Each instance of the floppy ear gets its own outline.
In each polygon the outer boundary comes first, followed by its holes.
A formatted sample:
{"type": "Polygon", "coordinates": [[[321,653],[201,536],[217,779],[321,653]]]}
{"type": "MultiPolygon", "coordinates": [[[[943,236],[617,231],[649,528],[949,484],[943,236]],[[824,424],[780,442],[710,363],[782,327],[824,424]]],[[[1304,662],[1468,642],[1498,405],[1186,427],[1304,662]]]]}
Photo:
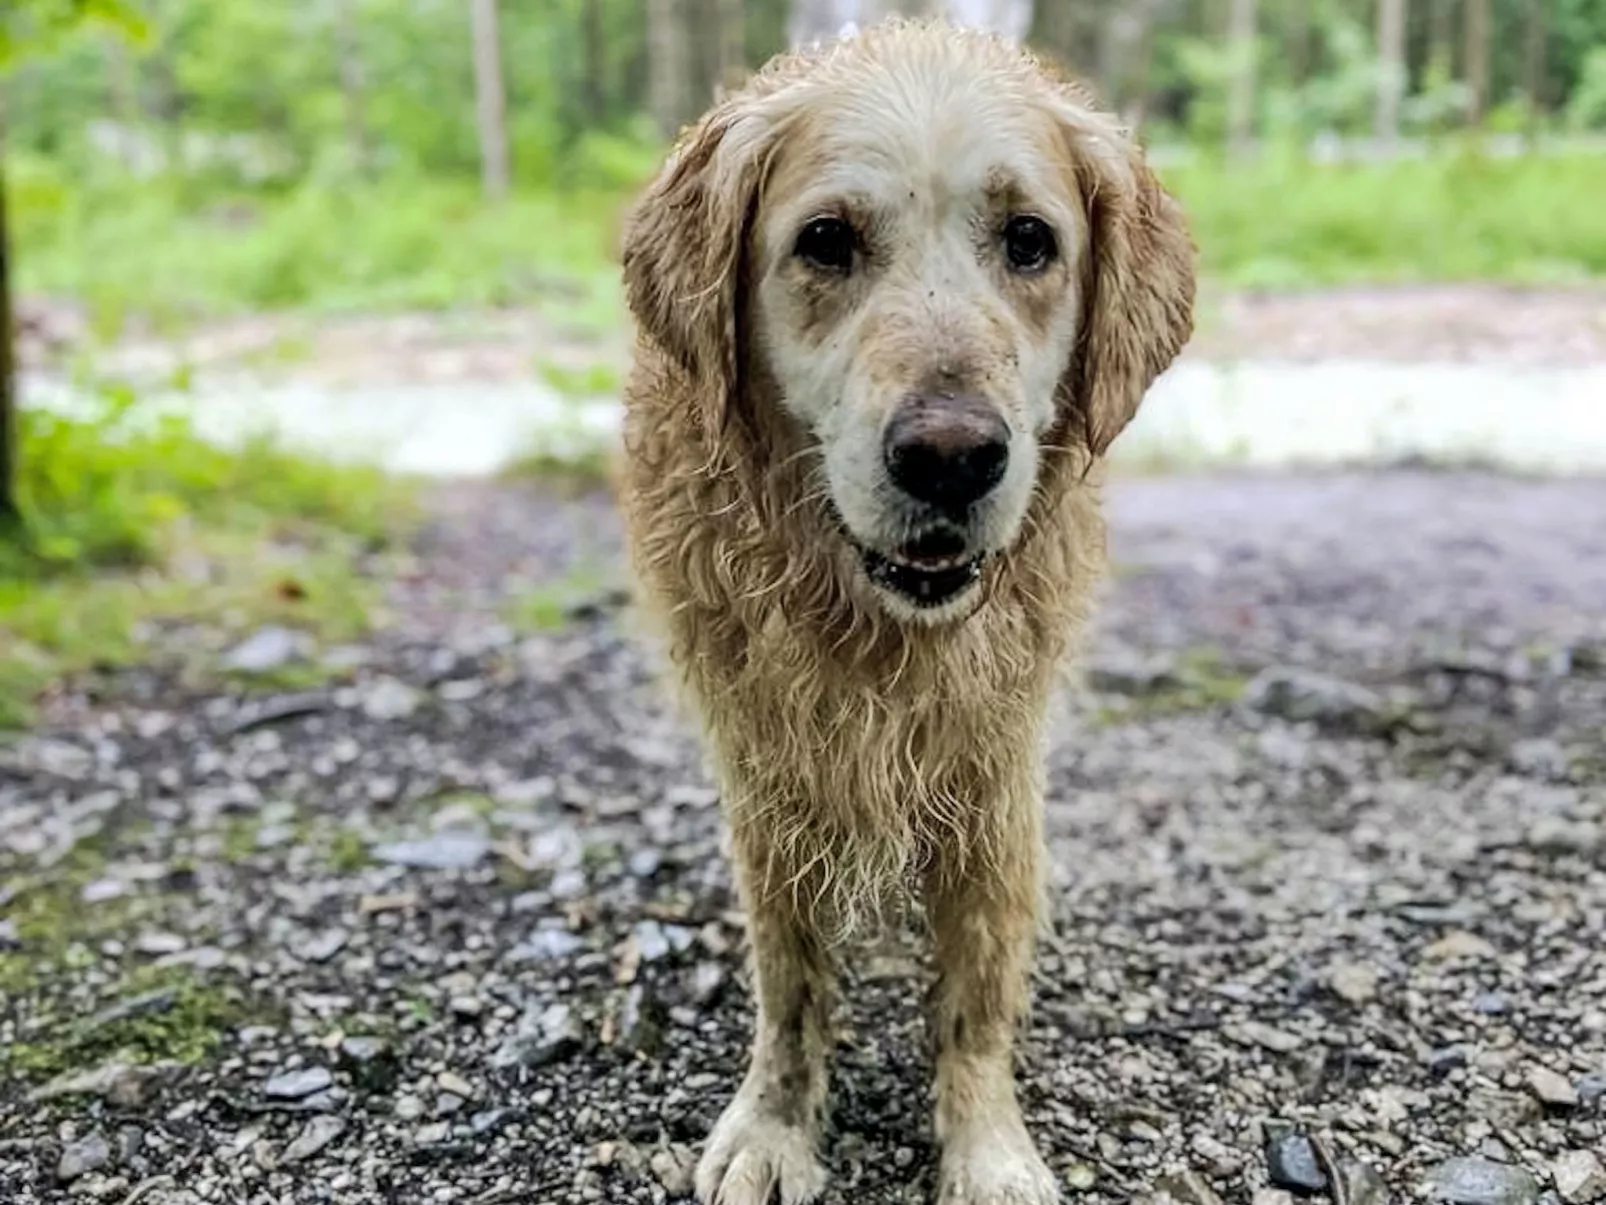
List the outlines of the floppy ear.
{"type": "Polygon", "coordinates": [[[1071,131],[1077,172],[1090,219],[1083,322],[1078,356],[1070,378],[1070,402],[1084,443],[1093,457],[1101,457],[1135,415],[1148,388],[1172,362],[1192,335],[1195,288],[1195,247],[1178,203],[1162,189],[1138,150],[1119,130],[1083,113],[1071,131]]]}
{"type": "Polygon", "coordinates": [[[735,407],[741,384],[740,332],[744,249],[756,207],[761,164],[751,125],[742,128],[736,99],[724,102],[684,133],[666,162],[632,209],[623,232],[622,264],[627,303],[645,335],[666,352],[694,381],[698,398],[708,400],[710,433],[721,430],[735,407]]]}

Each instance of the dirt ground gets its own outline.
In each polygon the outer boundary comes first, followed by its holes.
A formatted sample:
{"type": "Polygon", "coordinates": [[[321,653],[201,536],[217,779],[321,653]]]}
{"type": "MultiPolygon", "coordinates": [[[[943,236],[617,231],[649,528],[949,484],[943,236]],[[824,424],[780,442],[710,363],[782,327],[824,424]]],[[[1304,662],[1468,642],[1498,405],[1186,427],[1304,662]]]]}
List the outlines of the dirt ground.
{"type": "MultiPolygon", "coordinates": [[[[689,727],[668,709],[633,635],[611,503],[510,486],[452,486],[433,500],[434,525],[391,578],[392,623],[366,644],[314,653],[328,681],[298,690],[197,689],[165,665],[77,684],[50,700],[39,729],[0,748],[0,1200],[21,1204],[83,1198],[126,1204],[680,1201],[697,1145],[737,1082],[750,1013],[739,916],[719,846],[717,797],[689,727]],[[509,595],[542,601],[523,629],[504,621],[509,595]]],[[[1109,496],[1115,566],[1085,674],[1055,735],[1047,804],[1056,886],[1019,1073],[1028,1118],[1070,1201],[1287,1202],[1286,1190],[1366,1204],[1430,1197],[1473,1205],[1583,1205],[1606,1192],[1606,482],[1398,472],[1384,474],[1182,477],[1116,482],[1109,496]],[[1328,1156],[1342,1184],[1322,1189],[1328,1156]]],[[[914,936],[895,932],[850,960],[827,1150],[830,1205],[925,1202],[934,1184],[921,1001],[928,971],[914,936]]],[[[234,655],[261,668],[298,654],[268,631],[234,655]]]]}

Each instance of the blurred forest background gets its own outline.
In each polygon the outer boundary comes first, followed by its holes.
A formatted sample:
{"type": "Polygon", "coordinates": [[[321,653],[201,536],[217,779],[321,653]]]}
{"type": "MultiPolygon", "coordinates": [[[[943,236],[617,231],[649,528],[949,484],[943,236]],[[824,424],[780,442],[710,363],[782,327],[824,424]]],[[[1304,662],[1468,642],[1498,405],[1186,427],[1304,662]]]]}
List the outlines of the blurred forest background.
{"type": "MultiPolygon", "coordinates": [[[[335,629],[364,623],[341,540],[382,538],[402,511],[389,484],[257,444],[223,453],[178,421],[130,427],[140,387],[110,368],[105,349],[132,336],[161,339],[256,315],[466,314],[478,330],[498,311],[561,321],[550,329],[616,342],[626,325],[615,268],[620,215],[677,130],[728,84],[792,42],[900,7],[894,0],[0,0],[0,225],[11,253],[0,257],[0,725],[59,672],[136,656],[140,624],[152,613],[202,610],[193,573],[174,572],[204,544],[217,609],[236,629],[275,614],[335,629]],[[25,370],[71,376],[94,408],[18,407],[16,330],[25,370]],[[298,524],[293,585],[261,550],[265,532],[284,545],[285,523],[298,524]]],[[[1336,284],[1469,281],[1573,286],[1606,277],[1606,3],[1601,0],[984,0],[969,1],[1081,75],[1139,131],[1164,179],[1187,205],[1210,288],[1288,290],[1336,284]]],[[[606,394],[617,381],[617,360],[543,358],[521,370],[566,394],[606,394]]],[[[285,361],[310,354],[294,334],[261,353],[285,361]]],[[[904,0],[905,12],[942,0],[904,0]]]]}

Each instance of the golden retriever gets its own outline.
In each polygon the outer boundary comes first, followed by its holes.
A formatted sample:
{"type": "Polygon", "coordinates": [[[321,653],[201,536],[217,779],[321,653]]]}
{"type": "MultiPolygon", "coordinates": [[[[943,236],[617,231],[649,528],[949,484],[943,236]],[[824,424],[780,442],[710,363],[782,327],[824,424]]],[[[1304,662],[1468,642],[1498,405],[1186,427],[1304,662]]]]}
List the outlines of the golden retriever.
{"type": "Polygon", "coordinates": [[[1042,909],[1042,739],[1052,686],[1085,620],[1105,552],[1098,493],[1102,456],[1192,333],[1195,249],[1182,217],[1123,130],[1078,88],[1010,42],[936,22],[892,22],[772,62],[687,130],[626,220],[622,269],[638,336],[627,389],[622,494],[633,566],[681,684],[701,716],[719,777],[739,891],[748,916],[757,1011],[748,1072],[703,1149],[695,1189],[706,1205],[797,1205],[817,1197],[826,1179],[817,1151],[832,1040],[833,954],[886,900],[918,898],[934,942],[935,1128],[943,1205],[1039,1205],[1059,1199],[1054,1179],[1029,1138],[1015,1095],[1012,1050],[1042,909]]]}

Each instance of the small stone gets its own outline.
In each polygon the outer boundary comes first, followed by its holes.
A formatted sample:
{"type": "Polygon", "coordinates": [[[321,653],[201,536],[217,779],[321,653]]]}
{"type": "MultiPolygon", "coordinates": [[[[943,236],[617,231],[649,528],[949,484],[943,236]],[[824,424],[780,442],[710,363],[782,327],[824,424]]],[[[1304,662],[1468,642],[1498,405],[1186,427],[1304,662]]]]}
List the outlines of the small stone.
{"type": "Polygon", "coordinates": [[[411,687],[393,678],[381,678],[367,689],[362,696],[361,708],[369,719],[381,722],[403,719],[412,715],[417,709],[420,699],[419,693],[411,687]]]}
{"type": "Polygon", "coordinates": [[[1220,1197],[1203,1177],[1194,1171],[1189,1170],[1166,1175],[1156,1182],[1156,1187],[1159,1192],[1183,1205],[1222,1205],[1220,1197]]]}
{"type": "Polygon", "coordinates": [[[1314,1150],[1308,1136],[1295,1132],[1285,1132],[1269,1137],[1265,1152],[1269,1179],[1275,1186],[1306,1195],[1324,1192],[1327,1187],[1327,1180],[1317,1163],[1314,1150]]]}
{"type": "Polygon", "coordinates": [[[470,1127],[475,1136],[483,1136],[497,1132],[505,1126],[514,1116],[514,1111],[506,1108],[495,1108],[475,1113],[470,1119],[470,1127]]]}
{"type": "Polygon", "coordinates": [[[85,1022],[86,1028],[95,1029],[139,1017],[156,1015],[169,1011],[177,1000],[177,992],[169,987],[142,993],[123,999],[92,1015],[85,1022]]]}
{"type": "Polygon", "coordinates": [[[136,1108],[145,1103],[149,1087],[159,1072],[153,1067],[110,1062],[86,1072],[69,1074],[52,1081],[31,1092],[28,1099],[36,1103],[74,1096],[98,1097],[123,1108],[136,1108]]]}
{"type": "Polygon", "coordinates": [[[316,1155],[336,1139],[344,1132],[346,1123],[339,1117],[323,1115],[313,1118],[294,1141],[286,1148],[281,1158],[282,1163],[293,1163],[316,1155]]]}
{"type": "Polygon", "coordinates": [[[1527,1085],[1538,1100],[1548,1107],[1558,1109],[1573,1109],[1580,1103],[1578,1092],[1567,1078],[1545,1067],[1535,1066],[1528,1071],[1526,1079],[1527,1085]]]}
{"type": "Polygon", "coordinates": [[[451,1129],[449,1122],[433,1122],[420,1127],[414,1132],[413,1140],[415,1145],[421,1147],[437,1146],[446,1143],[450,1137],[451,1129]]]}
{"type": "Polygon", "coordinates": [[[1074,1192],[1086,1192],[1093,1188],[1097,1180],[1096,1170],[1090,1165],[1083,1163],[1077,1163],[1072,1165],[1066,1174],[1066,1185],[1074,1192]]]}
{"type": "Polygon", "coordinates": [[[1465,1067],[1468,1062],[1468,1053],[1465,1047],[1458,1045],[1436,1048],[1427,1054],[1425,1060],[1428,1070],[1436,1076],[1442,1076],[1455,1069],[1465,1067]]]}
{"type": "Polygon", "coordinates": [[[224,669],[246,673],[267,673],[285,666],[301,653],[306,638],[292,630],[277,625],[262,627],[226,653],[223,658],[224,669]]]}
{"type": "Polygon", "coordinates": [[[424,1104],[416,1095],[404,1095],[396,1101],[394,1112],[398,1119],[405,1122],[415,1121],[422,1117],[426,1112],[424,1104]]]}
{"type": "Polygon", "coordinates": [[[693,1175],[697,1160],[691,1150],[680,1144],[672,1144],[655,1151],[649,1162],[650,1170],[664,1191],[671,1199],[687,1197],[692,1193],[693,1175]]]}
{"type": "Polygon", "coordinates": [[[1327,979],[1328,985],[1335,995],[1353,1005],[1361,1005],[1376,997],[1380,975],[1376,968],[1366,964],[1345,962],[1336,964],[1329,969],[1327,979]]]}
{"type": "Polygon", "coordinates": [[[1455,931],[1428,945],[1421,952],[1422,959],[1430,961],[1444,961],[1461,958],[1483,960],[1495,958],[1497,951],[1488,941],[1472,933],[1464,931],[1455,931]]]}
{"type": "Polygon", "coordinates": [[[1292,1194],[1284,1190],[1275,1188],[1258,1188],[1252,1193],[1251,1205],[1294,1205],[1294,1198],[1292,1194]]]}
{"type": "Polygon", "coordinates": [[[264,1085],[263,1093],[268,1099],[299,1100],[328,1089],[333,1083],[332,1075],[326,1067],[314,1066],[274,1076],[264,1085]]]}
{"type": "Polygon", "coordinates": [[[483,834],[458,830],[448,830],[419,840],[388,843],[374,847],[373,856],[378,860],[388,864],[420,869],[466,869],[475,866],[487,856],[491,848],[491,841],[483,834]]]}
{"type": "Polygon", "coordinates": [[[1551,1176],[1557,1191],[1569,1205],[1592,1205],[1606,1197],[1606,1169],[1594,1153],[1574,1149],[1559,1156],[1552,1165],[1551,1176]]]}
{"type": "Polygon", "coordinates": [[[1295,667],[1269,667],[1254,677],[1244,688],[1243,702],[1251,710],[1296,723],[1309,722],[1325,727],[1367,729],[1379,728],[1387,718],[1387,708],[1382,698],[1374,692],[1356,684],[1328,675],[1295,667]]]}
{"type": "Polygon", "coordinates": [[[689,989],[691,1000],[699,1006],[707,1006],[717,999],[726,986],[727,976],[723,967],[715,962],[702,962],[694,969],[691,975],[689,989]]]}
{"type": "Polygon", "coordinates": [[[543,1007],[532,1004],[522,1015],[513,1034],[492,1056],[492,1065],[500,1069],[518,1066],[533,1068],[547,1065],[570,1056],[579,1050],[584,1040],[584,1030],[572,1007],[563,1003],[554,1003],[543,1007]]]}
{"type": "Polygon", "coordinates": [[[1249,1021],[1235,1027],[1232,1035],[1245,1044],[1257,1045],[1275,1053],[1291,1053],[1301,1048],[1304,1044],[1302,1039],[1265,1023],[1256,1021],[1249,1021]]]}
{"type": "Polygon", "coordinates": [[[111,1148],[106,1138],[98,1130],[65,1146],[59,1159],[56,1173],[59,1181],[69,1183],[104,1167],[111,1161],[111,1148]]]}
{"type": "Polygon", "coordinates": [[[1478,994],[1471,1002],[1471,1006],[1474,1011],[1483,1015],[1503,1015],[1510,1011],[1510,1000],[1500,992],[1487,992],[1478,994]]]}
{"type": "Polygon", "coordinates": [[[586,944],[581,937],[562,928],[549,926],[536,929],[527,940],[508,952],[508,959],[515,962],[542,961],[566,957],[583,949],[586,944]]]}
{"type": "Polygon", "coordinates": [[[312,936],[293,948],[293,953],[299,958],[308,962],[321,964],[331,959],[347,945],[351,935],[345,930],[336,928],[312,936]]]}
{"type": "Polygon", "coordinates": [[[1500,1163],[1478,1156],[1451,1158],[1430,1169],[1426,1178],[1426,1187],[1432,1199],[1454,1205],[1532,1205],[1539,1197],[1540,1187],[1535,1177],[1522,1168],[1500,1163]]]}
{"type": "Polygon", "coordinates": [[[448,1002],[448,1011],[453,1015],[461,1019],[472,1019],[481,1016],[485,1010],[484,1001],[475,996],[455,996],[448,1002]]]}
{"type": "Polygon", "coordinates": [[[443,1071],[436,1076],[436,1083],[443,1091],[465,1099],[471,1099],[476,1095],[476,1091],[472,1085],[462,1077],[451,1071],[443,1071]]]}
{"type": "Polygon", "coordinates": [[[152,957],[170,955],[182,952],[187,948],[187,941],[177,934],[155,932],[142,934],[135,939],[133,946],[136,952],[152,957]]]}
{"type": "Polygon", "coordinates": [[[1388,1198],[1388,1188],[1380,1173],[1369,1164],[1352,1160],[1340,1160],[1338,1169],[1346,1189],[1345,1197],[1353,1205],[1386,1205],[1388,1198]]]}

